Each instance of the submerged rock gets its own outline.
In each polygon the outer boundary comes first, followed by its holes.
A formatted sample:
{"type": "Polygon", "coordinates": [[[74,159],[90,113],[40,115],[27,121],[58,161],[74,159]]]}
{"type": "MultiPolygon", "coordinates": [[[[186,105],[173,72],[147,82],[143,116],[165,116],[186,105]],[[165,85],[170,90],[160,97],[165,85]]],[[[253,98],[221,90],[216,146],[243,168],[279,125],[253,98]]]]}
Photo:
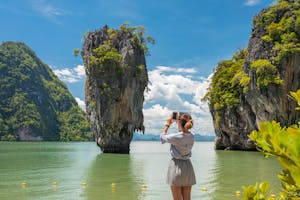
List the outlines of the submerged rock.
{"type": "Polygon", "coordinates": [[[85,38],[82,53],[87,76],[85,90],[86,109],[90,125],[95,137],[96,143],[104,153],[128,153],[134,130],[144,131],[142,110],[144,99],[144,91],[148,83],[148,79],[145,56],[146,47],[142,29],[134,27],[129,28],[122,24],[119,30],[110,29],[107,25],[97,31],[88,33],[85,38]]]}

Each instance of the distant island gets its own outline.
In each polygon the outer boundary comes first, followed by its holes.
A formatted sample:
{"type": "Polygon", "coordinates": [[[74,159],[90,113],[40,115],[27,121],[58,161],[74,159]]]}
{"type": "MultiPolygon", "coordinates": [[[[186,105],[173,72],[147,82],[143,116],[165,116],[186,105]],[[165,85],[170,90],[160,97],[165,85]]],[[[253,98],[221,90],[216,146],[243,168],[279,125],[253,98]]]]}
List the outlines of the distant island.
{"type": "MultiPolygon", "coordinates": [[[[133,136],[132,141],[160,141],[160,135],[156,134],[148,134],[134,133],[133,136]]],[[[195,135],[195,141],[214,141],[215,137],[215,136],[202,135],[196,134],[195,135]]]]}

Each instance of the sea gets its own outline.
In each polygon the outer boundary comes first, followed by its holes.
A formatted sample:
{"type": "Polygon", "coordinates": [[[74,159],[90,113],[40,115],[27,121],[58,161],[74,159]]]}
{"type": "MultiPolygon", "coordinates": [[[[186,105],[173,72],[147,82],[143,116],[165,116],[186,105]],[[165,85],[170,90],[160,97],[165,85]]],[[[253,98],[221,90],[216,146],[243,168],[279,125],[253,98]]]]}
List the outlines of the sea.
{"type": "MultiPolygon", "coordinates": [[[[13,200],[17,199],[28,200],[106,200],[165,200],[172,199],[170,189],[166,182],[166,176],[168,165],[170,159],[169,144],[163,144],[159,141],[132,141],[130,148],[130,154],[103,154],[94,142],[0,142],[0,200],[13,200]]],[[[211,200],[229,200],[242,199],[243,191],[243,186],[254,185],[258,182],[267,181],[271,184],[270,193],[278,193],[280,186],[279,180],[276,175],[281,171],[281,167],[275,158],[265,158],[260,152],[226,151],[215,150],[213,141],[199,141],[194,144],[191,160],[196,174],[197,184],[192,187],[192,199],[211,200]]]]}

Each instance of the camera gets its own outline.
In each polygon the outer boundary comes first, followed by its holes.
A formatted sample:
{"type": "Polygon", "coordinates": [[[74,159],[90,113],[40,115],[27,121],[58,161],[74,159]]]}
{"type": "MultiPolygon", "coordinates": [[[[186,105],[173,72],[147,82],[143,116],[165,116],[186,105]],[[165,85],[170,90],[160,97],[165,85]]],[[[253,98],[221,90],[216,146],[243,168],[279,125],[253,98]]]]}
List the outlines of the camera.
{"type": "Polygon", "coordinates": [[[181,115],[186,114],[183,112],[173,112],[172,119],[174,120],[179,119],[181,115]]]}
{"type": "Polygon", "coordinates": [[[175,120],[177,119],[178,112],[173,112],[173,114],[172,119],[175,120]]]}

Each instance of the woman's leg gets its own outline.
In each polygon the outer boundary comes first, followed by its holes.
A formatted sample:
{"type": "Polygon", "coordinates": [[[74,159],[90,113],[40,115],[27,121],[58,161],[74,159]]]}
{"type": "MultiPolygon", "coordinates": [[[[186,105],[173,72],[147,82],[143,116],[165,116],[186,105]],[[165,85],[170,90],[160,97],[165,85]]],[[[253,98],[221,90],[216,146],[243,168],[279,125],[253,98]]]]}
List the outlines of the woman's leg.
{"type": "Polygon", "coordinates": [[[173,200],[182,200],[183,196],[182,193],[182,189],[181,188],[183,187],[175,186],[171,186],[172,196],[173,194],[173,200]]]}
{"type": "Polygon", "coordinates": [[[192,186],[186,186],[182,187],[182,192],[183,200],[190,200],[191,198],[191,190],[192,186]]]}

